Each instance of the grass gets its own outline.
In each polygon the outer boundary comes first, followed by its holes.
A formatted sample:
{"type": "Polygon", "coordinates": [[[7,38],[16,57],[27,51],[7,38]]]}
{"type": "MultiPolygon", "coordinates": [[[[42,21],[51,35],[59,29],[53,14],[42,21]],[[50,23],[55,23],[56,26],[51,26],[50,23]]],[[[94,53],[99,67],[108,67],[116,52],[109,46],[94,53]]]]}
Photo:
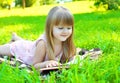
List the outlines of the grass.
{"type": "MultiPolygon", "coordinates": [[[[82,67],[78,67],[78,65],[71,65],[71,68],[67,70],[64,69],[61,73],[57,73],[53,72],[50,77],[49,75],[43,82],[48,83],[55,83],[53,82],[60,83],[89,83],[119,83],[120,81],[120,37],[120,29],[119,25],[120,19],[120,10],[116,11],[109,11],[93,12],[93,9],[89,8],[89,7],[93,3],[89,2],[85,2],[90,4],[84,4],[85,6],[84,10],[82,4],[83,6],[84,1],[82,2],[77,2],[64,4],[60,4],[62,5],[69,8],[72,12],[74,14],[75,22],[75,33],[74,37],[75,45],[78,47],[88,49],[96,48],[100,48],[103,52],[103,53],[100,58],[96,61],[89,61],[89,59],[82,61],[83,65],[82,67]],[[77,9],[80,8],[81,10],[77,9]]],[[[38,39],[39,35],[43,33],[44,29],[46,16],[50,8],[51,8],[56,5],[50,5],[46,6],[37,7],[29,8],[24,9],[26,10],[20,9],[13,9],[9,11],[5,9],[6,10],[0,10],[0,44],[3,44],[10,41],[11,33],[11,32],[15,32],[22,37],[26,39],[33,40],[38,39]]],[[[11,66],[4,63],[0,65],[0,83],[4,82],[5,83],[34,83],[38,83],[42,82],[38,72],[34,70],[34,74],[33,72],[27,73],[26,69],[20,70],[16,67],[17,68],[12,68],[11,66]]]]}

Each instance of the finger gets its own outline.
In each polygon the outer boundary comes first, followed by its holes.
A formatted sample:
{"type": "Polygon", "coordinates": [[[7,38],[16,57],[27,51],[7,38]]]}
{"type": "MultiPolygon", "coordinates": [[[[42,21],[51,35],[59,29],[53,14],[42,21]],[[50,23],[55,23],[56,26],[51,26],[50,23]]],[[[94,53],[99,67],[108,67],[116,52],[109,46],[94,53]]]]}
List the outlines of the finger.
{"type": "Polygon", "coordinates": [[[63,65],[61,63],[57,62],[55,62],[55,65],[58,66],[63,65]]]}
{"type": "Polygon", "coordinates": [[[58,64],[56,63],[52,63],[52,66],[58,66],[58,64]]]}
{"type": "Polygon", "coordinates": [[[48,63],[48,67],[52,67],[52,66],[51,62],[49,65],[48,63]]]}
{"type": "Polygon", "coordinates": [[[58,66],[58,62],[54,61],[51,63],[51,66],[58,66]]]}
{"type": "Polygon", "coordinates": [[[48,65],[46,65],[46,68],[48,68],[48,65]]]}
{"type": "Polygon", "coordinates": [[[48,64],[47,63],[46,68],[51,67],[51,66],[52,65],[48,64]]]}

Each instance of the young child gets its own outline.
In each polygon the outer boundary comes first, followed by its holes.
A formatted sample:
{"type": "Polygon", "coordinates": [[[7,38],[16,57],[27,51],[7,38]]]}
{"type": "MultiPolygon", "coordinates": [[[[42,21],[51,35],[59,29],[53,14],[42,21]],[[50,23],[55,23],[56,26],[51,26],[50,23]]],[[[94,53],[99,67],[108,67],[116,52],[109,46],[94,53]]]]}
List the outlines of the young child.
{"type": "Polygon", "coordinates": [[[31,41],[25,40],[21,38],[16,35],[12,35],[14,36],[16,36],[12,38],[16,41],[15,42],[6,44],[0,46],[0,54],[5,55],[11,56],[15,56],[16,58],[21,60],[25,63],[31,65],[35,65],[33,66],[37,69],[41,68],[57,66],[61,64],[71,60],[75,54],[75,47],[73,41],[74,22],[74,20],[73,16],[69,10],[61,6],[55,6],[57,7],[53,7],[48,14],[46,22],[45,31],[36,41],[31,41]]]}

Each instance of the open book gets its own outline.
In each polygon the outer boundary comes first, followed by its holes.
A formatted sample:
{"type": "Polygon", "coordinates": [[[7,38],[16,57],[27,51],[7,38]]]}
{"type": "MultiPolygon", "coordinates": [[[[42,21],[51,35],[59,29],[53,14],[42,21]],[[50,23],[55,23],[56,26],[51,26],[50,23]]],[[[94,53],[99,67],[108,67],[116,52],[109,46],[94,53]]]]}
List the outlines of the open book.
{"type": "Polygon", "coordinates": [[[90,51],[84,50],[82,50],[78,48],[77,51],[79,52],[75,53],[78,55],[75,55],[71,61],[65,64],[57,66],[58,67],[54,66],[56,67],[42,68],[41,67],[40,72],[43,74],[49,73],[51,71],[55,71],[65,69],[69,69],[71,64],[77,64],[79,63],[79,67],[80,66],[82,66],[82,63],[80,63],[79,62],[82,60],[83,60],[87,57],[89,56],[90,60],[94,60],[98,59],[99,55],[103,54],[102,53],[102,51],[101,50],[97,48],[89,50],[90,51]],[[81,53],[80,54],[80,52],[81,52],[81,53]]]}

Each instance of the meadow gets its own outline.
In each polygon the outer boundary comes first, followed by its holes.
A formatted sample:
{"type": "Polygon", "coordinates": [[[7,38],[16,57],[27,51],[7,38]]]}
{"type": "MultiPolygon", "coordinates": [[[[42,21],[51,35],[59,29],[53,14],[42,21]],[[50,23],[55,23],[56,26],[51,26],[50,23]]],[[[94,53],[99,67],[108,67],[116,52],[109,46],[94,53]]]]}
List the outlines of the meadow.
{"type": "MultiPolygon", "coordinates": [[[[113,10],[109,11],[94,11],[94,9],[90,8],[93,3],[91,2],[87,2],[87,6],[85,2],[81,3],[80,2],[76,2],[72,3],[60,4],[70,9],[73,14],[75,19],[75,23],[74,40],[76,47],[87,49],[89,50],[93,48],[100,48],[103,52],[103,53],[99,58],[98,60],[94,61],[90,61],[88,58],[80,62],[84,63],[83,64],[82,67],[78,67],[79,64],[73,65],[71,65],[71,68],[67,70],[63,69],[61,73],[56,73],[54,72],[43,81],[41,81],[41,77],[37,71],[33,68],[33,72],[28,73],[25,69],[21,70],[18,68],[13,68],[5,63],[0,64],[0,83],[42,83],[72,83],[120,83],[120,31],[120,25],[119,27],[120,21],[120,10],[114,11],[113,10]],[[82,3],[85,3],[84,7],[82,3]]],[[[35,40],[36,39],[44,32],[44,28],[47,14],[51,8],[56,5],[47,5],[45,6],[35,7],[23,9],[19,8],[13,9],[9,11],[5,9],[4,10],[0,10],[0,44],[5,44],[5,43],[10,41],[11,37],[11,32],[15,32],[19,35],[25,39],[31,40],[35,40]]]]}

